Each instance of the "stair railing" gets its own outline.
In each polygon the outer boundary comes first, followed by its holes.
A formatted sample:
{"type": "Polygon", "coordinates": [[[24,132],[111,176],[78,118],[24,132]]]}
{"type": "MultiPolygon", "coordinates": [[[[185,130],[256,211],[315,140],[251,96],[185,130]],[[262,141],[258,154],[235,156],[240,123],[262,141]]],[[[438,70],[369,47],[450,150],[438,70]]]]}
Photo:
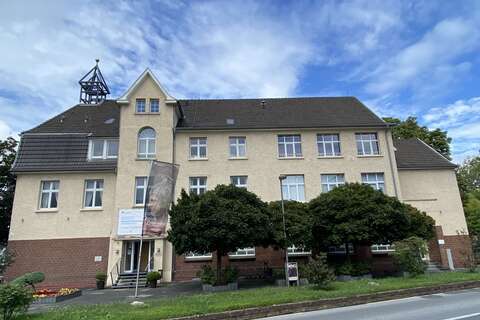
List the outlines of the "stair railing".
{"type": "Polygon", "coordinates": [[[118,258],[115,264],[110,271],[110,274],[112,286],[115,284],[120,274],[120,258],[118,258]]]}

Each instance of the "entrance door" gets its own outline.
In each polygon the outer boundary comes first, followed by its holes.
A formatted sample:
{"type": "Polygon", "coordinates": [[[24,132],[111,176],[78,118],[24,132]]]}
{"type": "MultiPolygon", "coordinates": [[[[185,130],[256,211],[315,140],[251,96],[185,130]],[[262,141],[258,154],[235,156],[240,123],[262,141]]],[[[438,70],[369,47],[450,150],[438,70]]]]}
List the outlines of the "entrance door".
{"type": "Polygon", "coordinates": [[[138,265],[138,253],[140,246],[140,242],[138,241],[126,241],[125,244],[125,262],[124,266],[125,272],[133,272],[137,271],[138,265]]]}

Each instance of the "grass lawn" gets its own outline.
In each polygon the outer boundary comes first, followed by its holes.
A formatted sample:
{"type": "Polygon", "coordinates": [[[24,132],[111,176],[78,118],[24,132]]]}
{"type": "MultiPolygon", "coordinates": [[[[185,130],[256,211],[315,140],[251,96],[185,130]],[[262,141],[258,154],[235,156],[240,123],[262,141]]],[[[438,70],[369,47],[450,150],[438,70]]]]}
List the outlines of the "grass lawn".
{"type": "Polygon", "coordinates": [[[453,272],[424,275],[414,278],[390,278],[344,282],[334,282],[332,290],[317,290],[309,286],[305,287],[292,287],[288,288],[274,287],[209,294],[201,294],[190,296],[185,296],[152,300],[146,300],[145,306],[132,306],[126,303],[83,306],[74,306],[50,311],[46,313],[27,315],[21,318],[38,320],[49,319],[67,319],[71,320],[82,319],[114,319],[118,320],[127,319],[145,320],[150,319],[161,319],[198,314],[202,314],[260,306],[319,299],[354,296],[355,295],[401,289],[475,280],[480,280],[480,273],[453,272]]]}

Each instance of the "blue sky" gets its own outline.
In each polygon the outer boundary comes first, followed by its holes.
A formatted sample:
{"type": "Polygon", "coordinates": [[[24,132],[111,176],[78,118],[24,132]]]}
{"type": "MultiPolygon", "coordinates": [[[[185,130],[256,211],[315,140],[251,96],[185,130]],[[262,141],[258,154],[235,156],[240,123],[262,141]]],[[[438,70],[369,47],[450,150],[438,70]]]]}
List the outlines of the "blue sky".
{"type": "Polygon", "coordinates": [[[100,58],[102,71],[112,90],[112,98],[118,97],[146,67],[151,68],[170,93],[178,98],[288,97],[295,96],[355,96],[380,115],[404,118],[410,115],[417,116],[421,124],[448,130],[453,139],[453,155],[456,162],[478,153],[480,148],[480,1],[248,1],[166,1],[5,1],[0,3],[0,139],[26,130],[77,103],[79,91],[77,81],[93,66],[95,58],[100,58]]]}

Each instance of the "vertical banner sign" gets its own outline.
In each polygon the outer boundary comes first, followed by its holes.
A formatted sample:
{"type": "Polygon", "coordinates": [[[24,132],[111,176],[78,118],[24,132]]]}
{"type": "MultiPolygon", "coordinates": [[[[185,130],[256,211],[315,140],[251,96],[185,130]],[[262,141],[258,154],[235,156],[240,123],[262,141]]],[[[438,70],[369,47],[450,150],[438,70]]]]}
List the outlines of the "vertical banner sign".
{"type": "Polygon", "coordinates": [[[158,161],[153,161],[148,181],[146,193],[143,231],[143,235],[157,237],[166,235],[166,228],[168,221],[168,213],[174,198],[174,188],[178,172],[178,165],[170,163],[158,161]]]}

